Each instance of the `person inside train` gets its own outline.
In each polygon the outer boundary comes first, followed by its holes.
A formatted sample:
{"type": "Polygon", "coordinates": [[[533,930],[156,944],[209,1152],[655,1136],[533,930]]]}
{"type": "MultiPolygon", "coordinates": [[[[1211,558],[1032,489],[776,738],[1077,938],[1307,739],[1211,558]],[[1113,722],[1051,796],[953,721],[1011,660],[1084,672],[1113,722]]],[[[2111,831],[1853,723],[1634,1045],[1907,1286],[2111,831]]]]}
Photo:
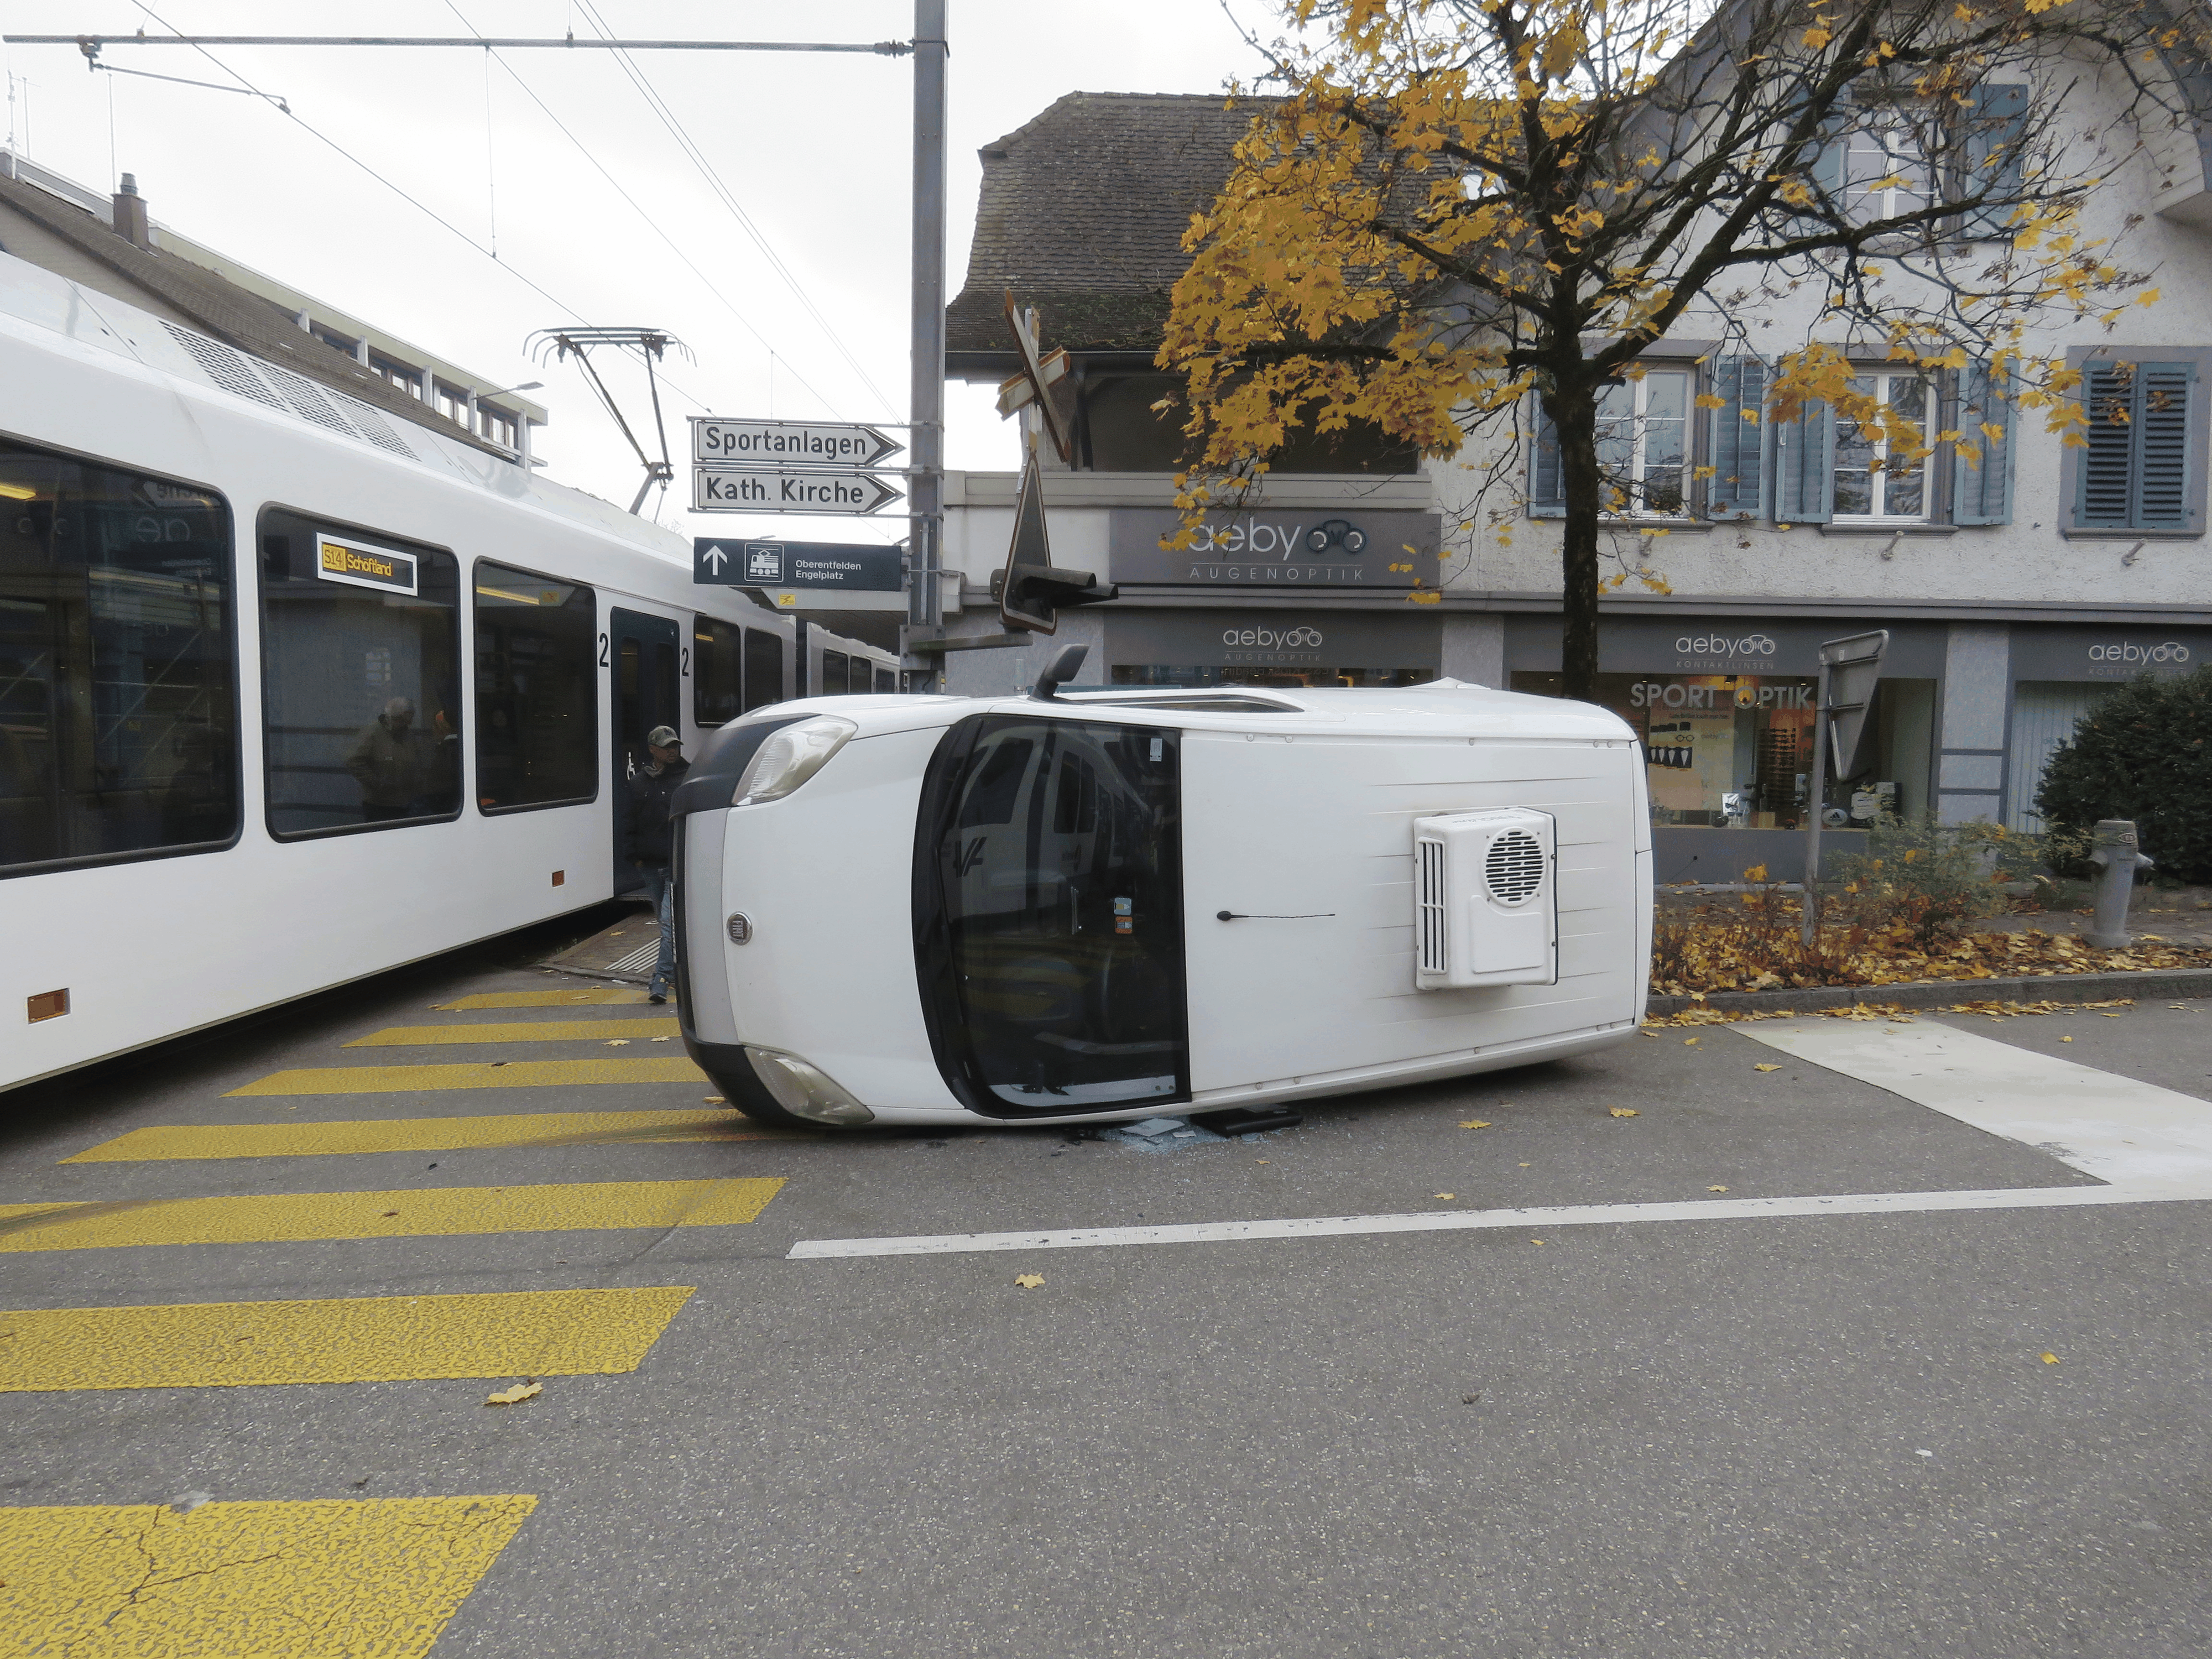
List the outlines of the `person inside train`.
{"type": "Polygon", "coordinates": [[[344,764],[361,788],[362,821],[377,822],[415,816],[424,781],[424,757],[412,729],[416,709],[410,699],[402,696],[388,700],[379,716],[364,729],[344,764]]]}
{"type": "Polygon", "coordinates": [[[625,854],[644,872],[659,927],[659,950],[648,989],[648,1002],[665,1003],[673,981],[674,960],[671,870],[672,848],[670,803],[690,764],[682,756],[680,735],[665,725],[655,727],[647,737],[647,763],[632,773],[627,786],[629,796],[625,854]]]}

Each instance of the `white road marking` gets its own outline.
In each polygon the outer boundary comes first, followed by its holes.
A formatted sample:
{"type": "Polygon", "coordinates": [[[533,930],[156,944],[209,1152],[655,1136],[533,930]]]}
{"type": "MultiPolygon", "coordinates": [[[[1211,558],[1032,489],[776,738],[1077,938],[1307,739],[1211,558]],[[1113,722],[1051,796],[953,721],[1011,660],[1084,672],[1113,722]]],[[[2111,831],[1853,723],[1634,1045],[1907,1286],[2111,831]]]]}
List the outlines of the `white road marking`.
{"type": "Polygon", "coordinates": [[[789,1261],[1242,1241],[1505,1229],[1540,1230],[1605,1224],[2057,1207],[2212,1199],[2212,1188],[2081,1186],[1709,1200],[1286,1218],[1140,1226],[799,1241],[787,1254],[789,1261]]]}
{"type": "Polygon", "coordinates": [[[1742,1035],[1802,1060],[1875,1085],[1993,1134],[2026,1144],[2099,1179],[2130,1187],[2146,1182],[2212,1188],[2212,1103],[1931,1021],[1899,1024],[1817,1020],[1764,1022],[1736,1027],[1742,1035]]]}
{"type": "Polygon", "coordinates": [[[2212,1103],[1929,1022],[1902,1025],[1812,1020],[1766,1022],[1735,1029],[1780,1051],[1881,1088],[1994,1134],[2025,1143],[2110,1185],[1809,1196],[1304,1218],[1139,1226],[799,1241],[786,1259],[812,1260],[1515,1229],[1532,1231],[1593,1224],[2085,1206],[2212,1200],[2212,1103]]]}

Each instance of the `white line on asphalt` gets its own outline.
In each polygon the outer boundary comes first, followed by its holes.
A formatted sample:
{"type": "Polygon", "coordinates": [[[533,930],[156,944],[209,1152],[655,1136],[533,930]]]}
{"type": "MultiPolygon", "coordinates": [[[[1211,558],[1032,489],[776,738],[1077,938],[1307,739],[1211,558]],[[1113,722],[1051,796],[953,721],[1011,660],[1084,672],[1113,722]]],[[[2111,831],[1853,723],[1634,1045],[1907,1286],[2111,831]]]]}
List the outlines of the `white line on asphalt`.
{"type": "Polygon", "coordinates": [[[1802,1060],[1875,1085],[1993,1134],[2025,1144],[2101,1180],[2124,1185],[2179,1183],[2212,1191],[2212,1103],[1932,1021],[1896,1024],[1816,1019],[1771,1022],[1736,1027],[1741,1035],[1802,1060]]]}
{"type": "Polygon", "coordinates": [[[2053,1207],[2198,1200],[2212,1198],[2212,1187],[2133,1185],[1919,1192],[1285,1218],[1140,1226],[799,1241],[788,1251],[787,1261],[1243,1241],[1506,1229],[1544,1230],[1589,1224],[2053,1207]]]}

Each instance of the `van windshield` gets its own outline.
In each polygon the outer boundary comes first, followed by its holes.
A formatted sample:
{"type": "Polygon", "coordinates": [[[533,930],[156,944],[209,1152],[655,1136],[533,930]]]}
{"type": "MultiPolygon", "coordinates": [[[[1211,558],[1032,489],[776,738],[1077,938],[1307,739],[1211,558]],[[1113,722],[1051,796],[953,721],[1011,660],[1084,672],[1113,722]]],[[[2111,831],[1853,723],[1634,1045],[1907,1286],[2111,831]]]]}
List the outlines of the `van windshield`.
{"type": "Polygon", "coordinates": [[[915,875],[917,963],[938,1063],[957,1093],[974,1109],[1000,1117],[1066,1115],[1187,1099],[1188,1085],[1182,913],[1177,732],[1154,728],[1017,716],[979,716],[955,726],[936,755],[924,793],[915,875]]]}

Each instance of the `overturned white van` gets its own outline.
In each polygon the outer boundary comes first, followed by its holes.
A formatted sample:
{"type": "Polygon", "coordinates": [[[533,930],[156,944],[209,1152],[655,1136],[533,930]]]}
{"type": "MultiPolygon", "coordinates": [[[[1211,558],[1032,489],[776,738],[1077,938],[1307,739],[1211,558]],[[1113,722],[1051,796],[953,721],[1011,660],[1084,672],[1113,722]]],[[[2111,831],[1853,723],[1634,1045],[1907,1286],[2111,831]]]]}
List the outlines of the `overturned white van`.
{"type": "Polygon", "coordinates": [[[901,1125],[1091,1122],[1250,1107],[1516,1066],[1593,1049],[1633,1035],[1643,1015],[1650,943],[1651,864],[1642,756],[1628,727],[1599,708],[1445,683],[1395,690],[1125,690],[1054,695],[1050,678],[1031,697],[838,696],[775,705],[707,738],[678,797],[679,1009],[686,1046],[738,1110],[767,1122],[901,1125]]]}

